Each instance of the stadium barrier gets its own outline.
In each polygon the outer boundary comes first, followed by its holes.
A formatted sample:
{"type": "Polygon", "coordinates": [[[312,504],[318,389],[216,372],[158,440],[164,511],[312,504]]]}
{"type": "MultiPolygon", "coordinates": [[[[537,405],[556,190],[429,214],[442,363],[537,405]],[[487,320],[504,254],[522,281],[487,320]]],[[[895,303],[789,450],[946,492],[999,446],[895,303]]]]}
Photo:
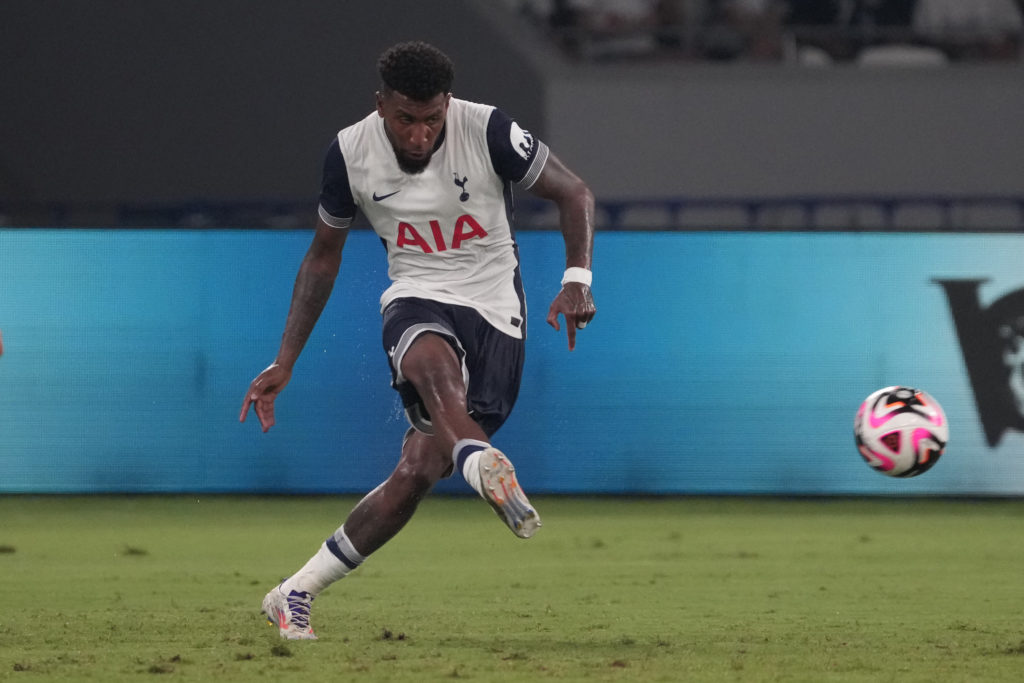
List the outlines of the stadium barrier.
{"type": "MultiPolygon", "coordinates": [[[[855,194],[757,197],[642,197],[623,199],[598,198],[594,220],[603,230],[686,230],[947,231],[1007,232],[1024,230],[1024,196],[1008,194],[972,195],[859,195],[855,194]]],[[[315,207],[310,201],[278,200],[265,201],[91,202],[21,202],[0,200],[0,226],[79,227],[114,226],[132,228],[228,228],[307,229],[315,223],[315,207]]],[[[526,195],[516,200],[517,225],[522,229],[558,229],[557,215],[551,204],[526,195]]]]}
{"type": "MultiPolygon", "coordinates": [[[[1024,493],[1024,363],[1021,359],[1024,311],[1023,235],[1015,234],[740,232],[602,232],[597,235],[594,290],[599,313],[569,354],[564,336],[543,323],[565,262],[560,234],[537,230],[520,234],[523,273],[530,305],[527,365],[518,407],[496,442],[510,454],[530,491],[568,494],[1017,495],[1024,493]],[[872,390],[891,384],[919,385],[944,404],[951,426],[951,443],[941,462],[921,478],[894,481],[868,469],[853,446],[852,423],[857,406],[872,390]]],[[[379,341],[378,297],[387,279],[381,243],[367,230],[350,236],[335,292],[277,408],[278,425],[265,435],[254,422],[238,424],[238,413],[247,383],[275,354],[297,268],[309,242],[308,230],[88,230],[2,229],[0,235],[0,491],[9,493],[132,492],[219,492],[350,493],[367,491],[391,471],[406,426],[379,341]]],[[[468,492],[462,481],[448,480],[438,488],[445,492],[468,492]]]]}

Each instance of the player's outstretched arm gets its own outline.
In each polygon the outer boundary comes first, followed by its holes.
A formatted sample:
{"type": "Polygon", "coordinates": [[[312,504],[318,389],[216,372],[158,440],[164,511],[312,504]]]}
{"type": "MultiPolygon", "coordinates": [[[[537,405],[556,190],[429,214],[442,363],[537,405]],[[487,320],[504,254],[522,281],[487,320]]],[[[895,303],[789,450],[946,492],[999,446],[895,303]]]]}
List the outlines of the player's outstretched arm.
{"type": "Polygon", "coordinates": [[[592,259],[594,230],[593,226],[594,198],[588,186],[552,153],[548,159],[543,170],[530,191],[538,196],[552,201],[559,207],[560,225],[566,248],[566,273],[562,288],[550,306],[547,321],[556,331],[560,330],[559,315],[565,318],[570,351],[574,349],[577,330],[583,329],[593,318],[596,312],[589,281],[592,259]]]}
{"type": "Polygon", "coordinates": [[[291,304],[278,354],[273,363],[261,372],[251,383],[244,397],[239,419],[243,423],[252,405],[265,433],[274,425],[274,401],[290,380],[293,368],[320,315],[330,296],[340,266],[342,250],[347,236],[348,230],[332,228],[319,218],[313,240],[300,268],[293,291],[291,304]]]}

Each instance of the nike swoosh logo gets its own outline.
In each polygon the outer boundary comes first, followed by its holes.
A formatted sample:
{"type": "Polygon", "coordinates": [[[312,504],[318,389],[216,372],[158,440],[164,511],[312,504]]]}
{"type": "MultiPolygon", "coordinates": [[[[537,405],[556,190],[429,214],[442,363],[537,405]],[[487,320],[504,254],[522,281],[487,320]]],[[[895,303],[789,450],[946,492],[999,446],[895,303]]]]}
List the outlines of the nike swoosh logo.
{"type": "Polygon", "coordinates": [[[373,201],[378,202],[383,200],[401,191],[397,190],[390,193],[378,196],[375,191],[372,196],[373,201]]]}

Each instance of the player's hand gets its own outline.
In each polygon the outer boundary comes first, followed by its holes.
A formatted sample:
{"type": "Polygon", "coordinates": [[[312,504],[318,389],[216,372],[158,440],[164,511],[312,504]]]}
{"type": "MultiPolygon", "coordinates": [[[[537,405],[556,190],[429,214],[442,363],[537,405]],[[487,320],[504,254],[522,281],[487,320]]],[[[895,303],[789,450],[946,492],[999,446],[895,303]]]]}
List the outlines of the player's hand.
{"type": "Polygon", "coordinates": [[[564,316],[567,329],[569,351],[574,350],[577,330],[583,330],[596,314],[596,307],[594,303],[590,287],[579,282],[567,282],[551,304],[546,320],[556,331],[560,331],[559,315],[564,316]]]}
{"type": "Polygon", "coordinates": [[[252,404],[265,434],[275,423],[274,412],[274,401],[290,380],[292,372],[275,363],[261,372],[251,383],[243,401],[239,421],[245,422],[250,406],[252,404]]]}

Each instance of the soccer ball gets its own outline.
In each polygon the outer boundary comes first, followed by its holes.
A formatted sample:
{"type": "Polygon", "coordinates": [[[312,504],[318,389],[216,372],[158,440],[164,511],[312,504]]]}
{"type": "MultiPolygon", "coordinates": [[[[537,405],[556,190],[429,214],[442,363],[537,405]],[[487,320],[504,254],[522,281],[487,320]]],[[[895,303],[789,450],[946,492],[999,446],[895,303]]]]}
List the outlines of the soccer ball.
{"type": "Polygon", "coordinates": [[[945,414],[938,402],[924,391],[904,386],[890,386],[874,392],[864,400],[857,412],[854,425],[854,434],[858,450],[869,466],[885,475],[895,477],[912,477],[924,473],[938,461],[948,441],[949,431],[945,414]]]}

